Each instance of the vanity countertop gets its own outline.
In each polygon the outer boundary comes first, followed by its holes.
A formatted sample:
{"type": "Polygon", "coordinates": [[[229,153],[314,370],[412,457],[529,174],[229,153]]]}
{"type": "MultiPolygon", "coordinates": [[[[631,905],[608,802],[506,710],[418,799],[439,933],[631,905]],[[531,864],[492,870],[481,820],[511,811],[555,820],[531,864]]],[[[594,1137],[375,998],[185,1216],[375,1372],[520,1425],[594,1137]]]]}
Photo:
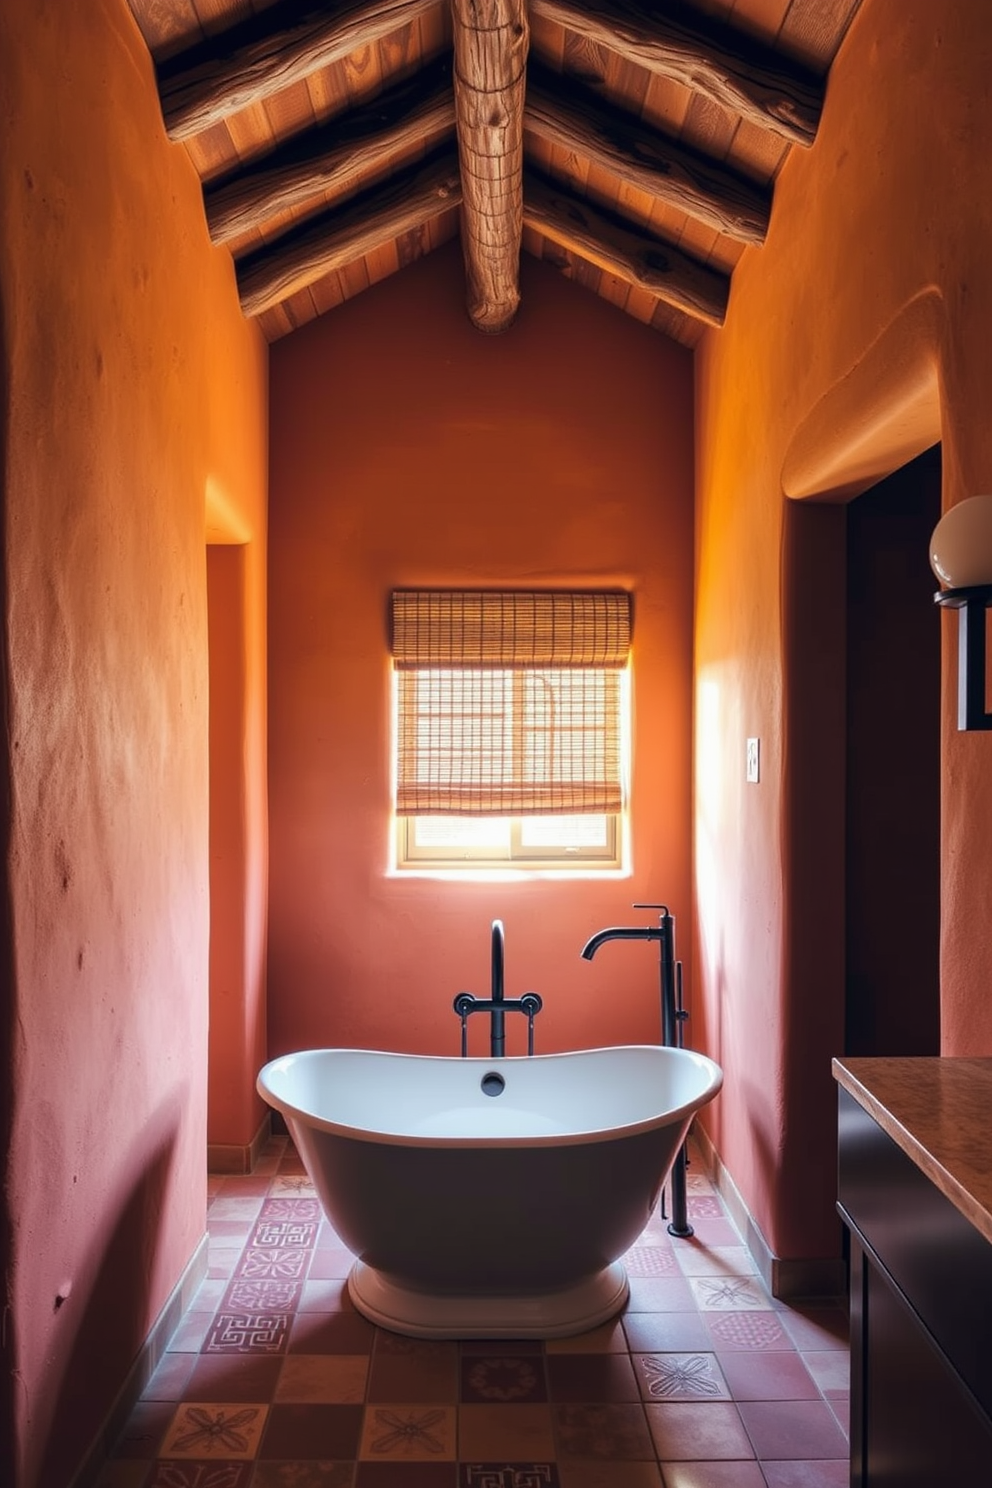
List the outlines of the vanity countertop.
{"type": "Polygon", "coordinates": [[[992,1244],[992,1058],[953,1058],[935,1057],[875,1058],[834,1059],[834,1078],[875,1120],[881,1128],[975,1227],[992,1244]]]}

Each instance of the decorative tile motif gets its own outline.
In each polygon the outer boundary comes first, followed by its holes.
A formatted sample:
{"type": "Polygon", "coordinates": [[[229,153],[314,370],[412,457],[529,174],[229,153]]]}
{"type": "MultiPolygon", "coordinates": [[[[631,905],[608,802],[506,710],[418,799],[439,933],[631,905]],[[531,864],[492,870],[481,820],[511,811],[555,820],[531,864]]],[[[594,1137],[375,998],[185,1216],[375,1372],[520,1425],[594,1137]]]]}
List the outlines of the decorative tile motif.
{"type": "Polygon", "coordinates": [[[542,1400],[546,1398],[540,1359],[534,1356],[515,1357],[509,1356],[467,1358],[463,1360],[462,1381],[462,1399],[484,1402],[516,1402],[542,1400]]]}
{"type": "Polygon", "coordinates": [[[164,1440],[160,1454],[164,1458],[250,1460],[255,1456],[267,1413],[265,1405],[219,1404],[189,1404],[180,1407],[164,1440]]]}
{"type": "Polygon", "coordinates": [[[367,1408],[360,1455],[364,1459],[455,1460],[456,1412],[453,1407],[430,1407],[402,1405],[367,1408]]]}
{"type": "Polygon", "coordinates": [[[645,1393],[650,1399],[729,1399],[729,1391],[722,1377],[714,1355],[705,1353],[687,1354],[668,1353],[657,1355],[638,1355],[635,1359],[645,1393]]]}
{"type": "Polygon", "coordinates": [[[305,1273],[312,1253],[309,1249],[301,1249],[276,1247],[272,1248],[247,1248],[237,1269],[238,1276],[256,1279],[268,1278],[281,1279],[301,1279],[305,1273]]]}
{"type": "Polygon", "coordinates": [[[291,1174],[281,1173],[272,1180],[271,1192],[273,1197],[315,1197],[315,1190],[307,1174],[291,1174]]]}
{"type": "Polygon", "coordinates": [[[749,1313],[729,1311],[707,1319],[707,1326],[717,1346],[727,1349],[764,1350],[788,1347],[788,1340],[776,1313],[762,1311],[749,1313]]]}
{"type": "Polygon", "coordinates": [[[496,1463],[462,1464],[459,1488],[558,1488],[559,1480],[556,1464],[550,1463],[502,1464],[496,1463]]]}
{"type": "Polygon", "coordinates": [[[769,1305],[767,1296],[757,1281],[748,1277],[693,1277],[688,1278],[700,1310],[767,1310],[769,1305]]]}
{"type": "Polygon", "coordinates": [[[260,1221],[288,1221],[297,1223],[312,1222],[319,1225],[323,1217],[319,1202],[316,1198],[293,1196],[274,1195],[265,1201],[258,1217],[260,1221]]]}
{"type": "Polygon", "coordinates": [[[260,1353],[275,1354],[285,1352],[292,1315],[284,1313],[218,1313],[207,1334],[202,1353],[260,1353]]]}
{"type": "Polygon", "coordinates": [[[699,1218],[716,1218],[723,1217],[724,1212],[718,1198],[711,1193],[698,1192],[688,1193],[686,1203],[687,1215],[690,1219],[699,1218]]]}
{"type": "Polygon", "coordinates": [[[240,1277],[232,1281],[225,1291],[221,1306],[223,1311],[259,1313],[291,1311],[297,1306],[302,1289],[302,1282],[276,1279],[256,1279],[240,1277]]]}
{"type": "Polygon", "coordinates": [[[173,1461],[158,1461],[147,1484],[147,1488],[248,1488],[252,1469],[251,1462],[173,1461]]]}
{"type": "Polygon", "coordinates": [[[679,1274],[679,1265],[671,1246],[638,1244],[631,1248],[623,1257],[623,1265],[629,1276],[640,1278],[670,1276],[679,1274]]]}
{"type": "Polygon", "coordinates": [[[261,1249],[276,1249],[293,1248],[312,1249],[316,1241],[319,1221],[281,1220],[261,1218],[250,1241],[251,1246],[261,1249]]]}
{"type": "Polygon", "coordinates": [[[603,1461],[637,1459],[652,1460],[654,1455],[642,1408],[638,1406],[621,1404],[607,1405],[572,1404],[555,1407],[553,1416],[560,1457],[603,1461]]]}

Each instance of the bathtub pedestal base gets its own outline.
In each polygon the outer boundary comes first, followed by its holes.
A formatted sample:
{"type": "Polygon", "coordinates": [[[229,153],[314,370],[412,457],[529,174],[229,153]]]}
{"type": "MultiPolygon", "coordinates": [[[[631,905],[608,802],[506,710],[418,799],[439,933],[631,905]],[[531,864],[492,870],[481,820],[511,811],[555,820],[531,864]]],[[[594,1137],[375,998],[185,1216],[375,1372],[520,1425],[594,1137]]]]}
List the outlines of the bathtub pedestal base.
{"type": "Polygon", "coordinates": [[[536,1294],[467,1296],[425,1292],[400,1285],[360,1261],[355,1263],[348,1279],[348,1290],[356,1308],[369,1320],[389,1330],[409,1336],[432,1338],[546,1338],[564,1337],[588,1331],[616,1314],[626,1302],[630,1286],[620,1261],[576,1285],[559,1291],[536,1294]]]}

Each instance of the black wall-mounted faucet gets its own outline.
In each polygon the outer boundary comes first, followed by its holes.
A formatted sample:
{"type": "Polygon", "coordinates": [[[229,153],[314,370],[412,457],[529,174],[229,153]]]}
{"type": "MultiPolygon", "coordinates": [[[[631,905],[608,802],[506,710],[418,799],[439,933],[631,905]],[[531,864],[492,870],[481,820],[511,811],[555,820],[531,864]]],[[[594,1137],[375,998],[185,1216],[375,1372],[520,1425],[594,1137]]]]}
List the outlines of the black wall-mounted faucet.
{"type": "MultiPolygon", "coordinates": [[[[591,936],[581,951],[583,958],[591,960],[602,945],[611,940],[631,940],[658,941],[660,946],[660,986],[662,1041],[668,1047],[678,1048],[682,1047],[682,1024],[687,1015],[682,1006],[682,987],[681,964],[675,961],[675,921],[666,905],[633,904],[634,909],[659,910],[659,923],[655,926],[631,927],[610,927],[591,936]]],[[[687,1151],[684,1143],[675,1158],[671,1171],[672,1219],[667,1227],[673,1236],[690,1238],[694,1232],[687,1218],[686,1181],[687,1151]]]]}
{"type": "Polygon", "coordinates": [[[467,1024],[470,1014],[479,1011],[490,1011],[490,1053],[493,1058],[505,1057],[505,1012],[523,1012],[528,1017],[528,1054],[533,1055],[534,1018],[543,1005],[540,996],[533,992],[528,992],[518,999],[506,1000],[504,994],[505,937],[503,923],[497,919],[492,922],[491,955],[491,990],[489,999],[482,999],[469,992],[462,992],[456,995],[453,1005],[454,1010],[461,1020],[461,1055],[467,1057],[467,1024]]]}

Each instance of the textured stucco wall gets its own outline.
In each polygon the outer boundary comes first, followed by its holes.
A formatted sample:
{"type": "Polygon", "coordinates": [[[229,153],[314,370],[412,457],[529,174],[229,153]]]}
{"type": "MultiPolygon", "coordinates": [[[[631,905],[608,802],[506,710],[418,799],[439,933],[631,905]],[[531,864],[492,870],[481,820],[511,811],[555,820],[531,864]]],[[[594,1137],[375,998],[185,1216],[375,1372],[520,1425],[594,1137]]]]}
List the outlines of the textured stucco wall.
{"type": "Polygon", "coordinates": [[[19,1488],[61,1488],[99,1428],[145,1335],[204,1232],[208,941],[208,703],[205,509],[210,488],[250,513],[264,496],[265,346],[240,315],[229,257],[209,248],[196,180],[183,151],[165,141],[150,64],[124,3],[96,0],[87,6],[15,5],[0,9],[0,311],[2,315],[4,622],[10,804],[7,880],[10,986],[4,1011],[7,1065],[2,1074],[12,1125],[5,1172],[4,1403],[11,1430],[0,1432],[0,1479],[19,1488]]]}
{"type": "MultiPolygon", "coordinates": [[[[983,0],[865,0],[831,72],[822,127],[812,150],[793,152],[778,181],[768,243],[746,254],[735,275],[726,327],[705,337],[696,359],[697,420],[696,779],[695,864],[698,917],[697,1008],[710,1048],[724,1062],[728,1083],[711,1119],[716,1144],[774,1252],[787,1257],[835,1254],[835,1100],[828,1062],[842,1040],[843,966],[842,781],[836,743],[843,726],[843,682],[827,632],[843,622],[843,567],[832,513],[804,511],[785,497],[844,499],[941,439],[945,506],[992,485],[992,433],[987,414],[992,358],[992,202],[979,190],[992,146],[992,32],[983,0]],[[746,735],[763,738],[763,780],[757,789],[744,785],[742,761],[746,735]]],[[[932,617],[944,627],[942,782],[942,1047],[946,1054],[992,1053],[992,904],[988,892],[988,845],[992,837],[992,737],[955,732],[954,621],[932,617]]]]}
{"type": "MultiPolygon", "coordinates": [[[[666,899],[689,936],[690,638],[692,559],[692,388],[690,355],[525,257],[521,315],[505,336],[480,337],[465,317],[460,253],[455,243],[272,348],[270,567],[270,804],[272,859],[269,980],[270,1052],[330,1043],[456,1054],[455,993],[488,988],[490,921],[499,916],[506,926],[508,995],[535,989],[546,1001],[536,1030],[539,1050],[658,1039],[658,955],[653,945],[610,945],[590,965],[578,955],[587,935],[610,923],[650,923],[631,902],[666,899]],[[422,585],[500,587],[629,585],[634,595],[633,876],[618,881],[457,883],[388,876],[390,818],[390,671],[386,609],[391,588],[422,585]]],[[[510,1048],[522,1053],[523,1026],[509,1024],[510,1048]]],[[[471,1035],[481,1052],[485,1031],[477,1018],[471,1035]]]]}

